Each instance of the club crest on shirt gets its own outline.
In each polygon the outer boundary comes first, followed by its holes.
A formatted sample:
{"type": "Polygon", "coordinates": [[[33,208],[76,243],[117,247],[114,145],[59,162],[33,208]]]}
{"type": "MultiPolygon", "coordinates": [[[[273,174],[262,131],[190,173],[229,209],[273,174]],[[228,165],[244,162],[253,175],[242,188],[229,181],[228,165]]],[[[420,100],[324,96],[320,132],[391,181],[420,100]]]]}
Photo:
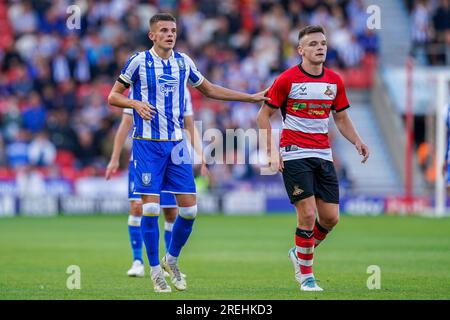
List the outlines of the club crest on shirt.
{"type": "Polygon", "coordinates": [[[151,182],[151,173],[142,173],[142,182],[145,186],[149,186],[151,182]]]}
{"type": "Polygon", "coordinates": [[[298,196],[300,195],[305,191],[298,186],[298,185],[295,185],[294,188],[294,190],[292,194],[294,196],[298,196]]]}
{"type": "Polygon", "coordinates": [[[175,77],[171,75],[167,74],[163,74],[159,76],[158,76],[157,80],[160,90],[166,97],[169,96],[169,93],[173,93],[178,85],[178,79],[175,77]]]}
{"type": "Polygon", "coordinates": [[[325,92],[323,93],[328,96],[329,96],[329,97],[334,99],[335,97],[335,93],[332,91],[331,86],[327,86],[327,88],[325,92]]]}
{"type": "Polygon", "coordinates": [[[186,68],[185,62],[183,58],[177,58],[176,60],[180,70],[185,70],[186,68]]]}

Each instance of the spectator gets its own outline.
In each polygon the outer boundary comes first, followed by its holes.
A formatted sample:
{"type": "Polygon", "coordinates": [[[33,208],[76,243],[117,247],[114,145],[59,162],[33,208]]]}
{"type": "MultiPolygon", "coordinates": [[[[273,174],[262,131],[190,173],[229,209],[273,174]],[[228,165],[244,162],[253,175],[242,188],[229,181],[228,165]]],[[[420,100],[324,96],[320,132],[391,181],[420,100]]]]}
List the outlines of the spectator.
{"type": "Polygon", "coordinates": [[[56,156],[56,149],[54,144],[48,139],[48,135],[46,131],[42,131],[37,134],[31,142],[28,148],[28,153],[29,163],[34,166],[45,167],[49,166],[53,164],[56,156]]]}
{"type": "Polygon", "coordinates": [[[427,64],[426,51],[426,46],[429,40],[430,32],[430,13],[425,0],[416,0],[414,8],[412,14],[412,29],[413,53],[418,61],[423,64],[427,64]]]}
{"type": "Polygon", "coordinates": [[[29,164],[28,150],[29,146],[29,136],[30,138],[29,132],[23,129],[19,129],[16,134],[13,141],[6,146],[6,154],[7,162],[12,169],[17,169],[21,167],[25,166],[29,164]]]}
{"type": "Polygon", "coordinates": [[[32,133],[36,133],[44,129],[46,123],[46,119],[47,113],[39,95],[37,92],[32,92],[29,97],[28,102],[24,109],[22,116],[23,127],[28,130],[32,133]]]}
{"type": "Polygon", "coordinates": [[[93,135],[91,131],[87,129],[83,129],[78,131],[78,147],[75,154],[78,161],[78,166],[82,168],[83,167],[89,166],[94,164],[96,157],[96,148],[94,144],[94,139],[93,135]]]}
{"type": "Polygon", "coordinates": [[[444,42],[446,38],[446,33],[450,32],[450,0],[440,0],[440,6],[436,10],[433,17],[433,21],[434,29],[436,32],[436,37],[439,42],[444,42]]]}
{"type": "Polygon", "coordinates": [[[344,62],[345,67],[355,67],[359,65],[360,64],[364,54],[364,52],[362,48],[358,42],[356,38],[356,36],[352,35],[350,41],[346,46],[341,48],[340,55],[342,58],[344,62]]]}

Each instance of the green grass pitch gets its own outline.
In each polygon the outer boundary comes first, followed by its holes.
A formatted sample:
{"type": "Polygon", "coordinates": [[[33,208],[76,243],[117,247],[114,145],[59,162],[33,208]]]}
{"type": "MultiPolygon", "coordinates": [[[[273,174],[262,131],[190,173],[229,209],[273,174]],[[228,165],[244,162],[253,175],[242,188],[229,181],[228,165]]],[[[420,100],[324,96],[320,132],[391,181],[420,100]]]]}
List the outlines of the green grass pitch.
{"type": "Polygon", "coordinates": [[[339,225],[317,249],[314,259],[314,272],[325,292],[311,293],[300,292],[293,276],[293,268],[287,256],[288,249],[293,245],[295,226],[295,215],[280,214],[268,216],[199,216],[194,227],[194,231],[180,258],[180,269],[188,275],[188,291],[165,294],[154,294],[149,276],[142,278],[128,278],[125,274],[131,263],[131,251],[129,247],[126,216],[98,216],[41,218],[21,217],[0,219],[0,299],[231,299],[271,299],[275,300],[294,299],[450,299],[450,218],[438,219],[393,216],[367,217],[342,216],[339,225]],[[66,271],[69,265],[78,265],[81,270],[81,290],[67,290],[66,282],[69,275],[66,271]],[[366,269],[371,265],[378,265],[381,271],[381,290],[369,290],[366,285],[369,275],[366,269]]]}

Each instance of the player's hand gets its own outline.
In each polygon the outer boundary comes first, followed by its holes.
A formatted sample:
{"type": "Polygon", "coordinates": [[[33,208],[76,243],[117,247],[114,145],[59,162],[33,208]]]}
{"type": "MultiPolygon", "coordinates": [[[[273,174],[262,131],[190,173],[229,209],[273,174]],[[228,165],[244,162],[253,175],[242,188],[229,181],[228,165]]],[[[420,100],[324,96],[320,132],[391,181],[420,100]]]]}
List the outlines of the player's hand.
{"type": "Polygon", "coordinates": [[[151,120],[156,112],[155,107],[151,105],[148,102],[135,100],[134,101],[132,106],[141,117],[142,119],[147,120],[151,120]]]}
{"type": "Polygon", "coordinates": [[[251,95],[250,100],[249,102],[256,103],[266,101],[270,101],[271,99],[267,97],[265,97],[265,94],[268,92],[269,88],[266,88],[266,89],[262,91],[251,95]]]}
{"type": "Polygon", "coordinates": [[[281,155],[278,151],[276,154],[272,154],[271,152],[267,154],[268,160],[268,165],[272,172],[273,170],[274,174],[276,171],[283,172],[284,167],[284,163],[281,157],[281,155]]]}
{"type": "Polygon", "coordinates": [[[107,166],[105,174],[106,181],[110,179],[112,175],[116,173],[119,167],[119,161],[111,160],[107,166]]]}
{"type": "Polygon", "coordinates": [[[368,146],[361,142],[362,141],[357,141],[355,144],[355,146],[359,154],[363,156],[361,163],[365,163],[367,160],[369,156],[369,151],[368,146]]]}
{"type": "Polygon", "coordinates": [[[279,157],[279,162],[278,171],[282,173],[284,169],[284,163],[280,153],[278,153],[279,157]]]}

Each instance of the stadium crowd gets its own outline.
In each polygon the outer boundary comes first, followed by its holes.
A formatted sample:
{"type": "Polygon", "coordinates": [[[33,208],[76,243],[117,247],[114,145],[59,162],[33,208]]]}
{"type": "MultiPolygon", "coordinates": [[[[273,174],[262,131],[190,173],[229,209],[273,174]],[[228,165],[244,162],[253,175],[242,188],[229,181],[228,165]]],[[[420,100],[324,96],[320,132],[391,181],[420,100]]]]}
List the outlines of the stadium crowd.
{"type": "Polygon", "coordinates": [[[450,0],[407,0],[406,2],[411,18],[411,26],[413,46],[412,50],[416,60],[420,63],[428,65],[450,65],[450,0]]]}
{"type": "MultiPolygon", "coordinates": [[[[329,36],[327,65],[341,71],[348,87],[369,87],[379,45],[377,35],[366,27],[367,12],[361,0],[287,0],[283,1],[257,0],[181,0],[151,1],[123,0],[76,1],[77,8],[67,10],[73,1],[8,1],[0,0],[0,124],[0,178],[15,176],[19,172],[34,167],[44,174],[73,179],[81,176],[102,175],[109,159],[113,139],[122,110],[108,106],[106,96],[129,56],[134,52],[148,49],[151,45],[147,35],[149,18],[158,11],[171,12],[177,16],[179,29],[176,49],[187,53],[193,58],[201,72],[214,83],[242,91],[255,92],[269,86],[280,71],[299,62],[296,49],[298,28],[308,24],[319,24],[325,26],[329,36]],[[67,23],[68,19],[75,23],[78,10],[81,14],[79,28],[70,29],[67,23]]],[[[223,132],[227,129],[242,128],[256,128],[256,115],[260,106],[235,102],[225,103],[206,99],[191,89],[196,120],[202,120],[203,129],[216,128],[223,132]]],[[[215,183],[249,179],[257,174],[256,168],[250,165],[216,166],[211,169],[215,183]]],[[[123,168],[127,167],[127,154],[123,155],[123,168]]]]}

